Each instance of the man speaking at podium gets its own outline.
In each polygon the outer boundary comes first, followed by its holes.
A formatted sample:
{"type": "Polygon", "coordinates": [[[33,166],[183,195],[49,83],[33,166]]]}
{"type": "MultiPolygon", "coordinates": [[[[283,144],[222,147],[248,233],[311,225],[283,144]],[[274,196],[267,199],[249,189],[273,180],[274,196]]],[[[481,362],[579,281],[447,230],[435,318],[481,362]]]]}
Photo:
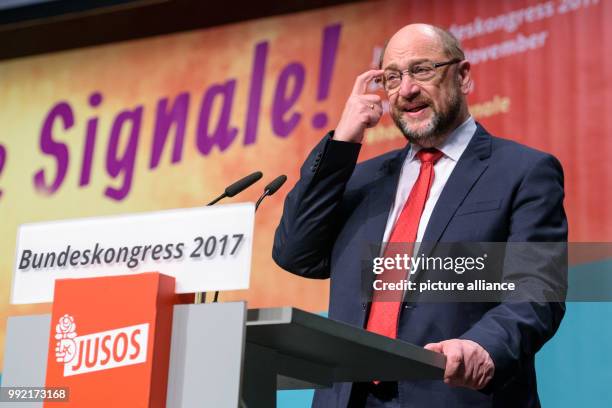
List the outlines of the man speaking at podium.
{"type": "Polygon", "coordinates": [[[559,242],[567,241],[567,223],[563,207],[563,177],[561,165],[553,156],[491,135],[468,114],[467,95],[471,88],[470,66],[457,40],[446,30],[423,24],[406,25],[389,39],[382,57],[380,70],[370,70],[358,76],[336,129],[325,136],[307,158],[301,170],[301,178],[286,198],[283,215],[275,235],[273,258],[284,269],[306,278],[331,279],[329,317],[444,354],[447,360],[443,381],[413,381],[336,384],[331,389],[315,391],[314,407],[539,407],[533,356],[556,331],[564,313],[564,303],[410,303],[378,301],[375,291],[370,303],[361,301],[361,265],[364,246],[371,243],[396,242],[559,242]],[[380,96],[367,93],[370,80],[381,79],[390,104],[390,115],[409,143],[404,147],[356,165],[365,129],[375,126],[383,113],[380,96]]]}

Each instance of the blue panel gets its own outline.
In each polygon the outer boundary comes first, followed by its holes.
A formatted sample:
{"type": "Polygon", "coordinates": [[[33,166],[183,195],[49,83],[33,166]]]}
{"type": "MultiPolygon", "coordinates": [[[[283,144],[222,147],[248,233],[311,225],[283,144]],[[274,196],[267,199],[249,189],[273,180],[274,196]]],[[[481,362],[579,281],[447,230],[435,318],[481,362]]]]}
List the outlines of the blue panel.
{"type": "MultiPolygon", "coordinates": [[[[559,331],[543,348],[537,355],[536,365],[538,376],[538,387],[543,407],[612,407],[612,354],[609,349],[612,342],[612,302],[572,302],[567,304],[567,311],[559,331]]],[[[599,292],[603,293],[607,292],[607,296],[601,297],[609,299],[612,294],[612,261],[603,261],[570,268],[570,288],[578,289],[575,295],[599,293],[593,288],[598,287],[599,292]]]]}
{"type": "Polygon", "coordinates": [[[310,408],[314,392],[313,390],[302,390],[298,391],[281,391],[277,392],[277,408],[310,408]]]}
{"type": "Polygon", "coordinates": [[[570,407],[612,407],[612,354],[609,349],[612,342],[612,303],[568,303],[566,316],[556,336],[546,344],[537,356],[536,364],[538,376],[538,385],[542,406],[559,408],[570,407]]]}

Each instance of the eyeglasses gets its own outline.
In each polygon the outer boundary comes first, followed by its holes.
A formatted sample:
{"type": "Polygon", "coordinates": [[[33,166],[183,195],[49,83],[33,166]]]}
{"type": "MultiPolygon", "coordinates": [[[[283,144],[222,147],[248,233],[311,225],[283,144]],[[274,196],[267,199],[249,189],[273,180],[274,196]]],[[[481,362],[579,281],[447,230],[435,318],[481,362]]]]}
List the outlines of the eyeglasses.
{"type": "Polygon", "coordinates": [[[378,82],[382,81],[383,88],[388,92],[395,90],[400,87],[404,74],[408,74],[412,79],[418,82],[425,82],[434,78],[437,72],[436,69],[440,67],[454,64],[462,61],[459,57],[451,60],[437,63],[430,61],[417,62],[413,64],[407,69],[402,71],[391,69],[385,70],[381,79],[379,78],[378,82]]]}

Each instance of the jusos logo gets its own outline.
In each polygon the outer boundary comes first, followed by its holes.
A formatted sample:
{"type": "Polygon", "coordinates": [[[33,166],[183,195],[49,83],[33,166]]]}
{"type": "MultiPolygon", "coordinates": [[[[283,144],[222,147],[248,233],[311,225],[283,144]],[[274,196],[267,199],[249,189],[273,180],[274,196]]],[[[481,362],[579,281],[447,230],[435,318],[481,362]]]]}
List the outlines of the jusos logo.
{"type": "Polygon", "coordinates": [[[149,327],[149,323],[135,325],[101,332],[78,336],[76,330],[76,323],[71,315],[66,314],[60,318],[56,328],[55,340],[57,340],[55,349],[56,361],[64,364],[64,377],[142,363],[146,362],[149,327]]]}

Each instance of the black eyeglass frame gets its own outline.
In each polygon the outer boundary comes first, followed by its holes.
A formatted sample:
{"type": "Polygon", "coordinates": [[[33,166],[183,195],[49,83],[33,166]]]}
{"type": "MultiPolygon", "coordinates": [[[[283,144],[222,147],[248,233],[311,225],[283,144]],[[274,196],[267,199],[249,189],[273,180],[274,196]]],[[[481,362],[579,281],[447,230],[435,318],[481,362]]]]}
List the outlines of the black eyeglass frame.
{"type": "MultiPolygon", "coordinates": [[[[425,80],[420,80],[416,79],[410,71],[412,67],[404,70],[392,70],[400,75],[399,82],[400,85],[403,80],[403,77],[406,73],[414,80],[418,82],[428,81],[434,78],[437,71],[429,78],[425,80]]],[[[437,68],[462,62],[464,60],[460,58],[455,58],[450,60],[441,62],[434,62],[432,65],[435,71],[437,68]]],[[[382,86],[385,90],[389,91],[386,86],[385,82],[386,82],[384,74],[377,78],[376,82],[383,85],[382,86]]],[[[417,65],[420,63],[416,63],[413,65],[417,65]]],[[[398,87],[391,89],[392,90],[398,87]]]]}

